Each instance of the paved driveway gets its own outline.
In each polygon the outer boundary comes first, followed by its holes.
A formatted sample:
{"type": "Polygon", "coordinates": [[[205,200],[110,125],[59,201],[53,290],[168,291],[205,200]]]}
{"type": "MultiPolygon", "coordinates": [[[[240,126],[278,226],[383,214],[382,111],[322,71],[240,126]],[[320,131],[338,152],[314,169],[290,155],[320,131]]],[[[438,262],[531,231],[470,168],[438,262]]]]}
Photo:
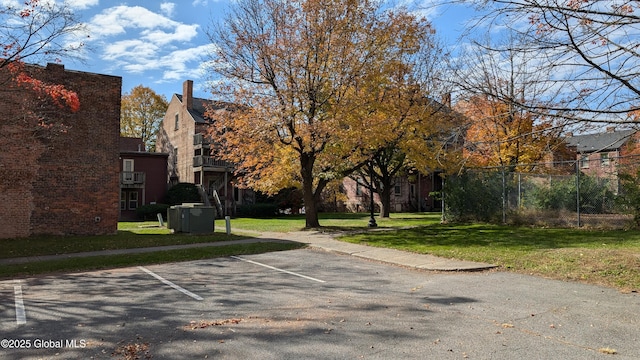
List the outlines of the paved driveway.
{"type": "Polygon", "coordinates": [[[635,359],[640,358],[640,299],[637,294],[621,294],[614,290],[494,271],[467,273],[440,273],[404,268],[350,256],[309,249],[293,251],[36,278],[0,282],[0,335],[3,340],[0,359],[116,359],[120,358],[161,359],[509,359],[635,359]],[[600,351],[606,348],[615,350],[617,355],[607,355],[600,351]]]}

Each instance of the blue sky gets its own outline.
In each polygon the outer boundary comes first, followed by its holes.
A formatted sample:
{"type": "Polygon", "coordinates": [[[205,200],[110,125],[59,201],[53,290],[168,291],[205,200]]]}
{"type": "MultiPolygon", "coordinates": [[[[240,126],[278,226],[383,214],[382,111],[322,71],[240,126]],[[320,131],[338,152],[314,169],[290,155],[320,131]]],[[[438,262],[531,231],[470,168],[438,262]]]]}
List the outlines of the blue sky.
{"type": "MultiPolygon", "coordinates": [[[[123,93],[129,92],[136,85],[146,86],[170,100],[172,94],[181,92],[183,80],[188,79],[194,80],[194,96],[208,98],[208,92],[205,86],[206,75],[203,66],[210,43],[205,32],[211,24],[223,16],[233,1],[215,0],[201,0],[147,1],[135,0],[126,1],[110,0],[67,0],[74,10],[88,26],[90,33],[86,40],[87,50],[84,62],[62,59],[67,69],[119,76],[123,79],[123,93]]],[[[423,12],[433,23],[439,35],[453,47],[463,27],[464,20],[473,14],[471,10],[458,6],[448,5],[438,6],[424,5],[423,12]]],[[[436,0],[426,0],[425,2],[440,3],[436,0]]]]}

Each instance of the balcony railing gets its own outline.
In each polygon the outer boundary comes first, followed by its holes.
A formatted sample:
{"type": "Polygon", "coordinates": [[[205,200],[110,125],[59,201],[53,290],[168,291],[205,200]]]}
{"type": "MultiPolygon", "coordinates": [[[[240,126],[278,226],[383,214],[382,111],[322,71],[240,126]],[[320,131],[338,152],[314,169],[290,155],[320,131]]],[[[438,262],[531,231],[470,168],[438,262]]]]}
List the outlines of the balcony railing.
{"type": "Polygon", "coordinates": [[[196,146],[201,145],[206,146],[211,144],[210,140],[204,134],[200,133],[194,135],[194,143],[193,141],[194,146],[196,146]]]}
{"type": "Polygon", "coordinates": [[[145,173],[143,172],[121,172],[120,175],[120,184],[123,185],[144,185],[145,181],[145,173]]]}
{"type": "Polygon", "coordinates": [[[194,156],[193,159],[193,166],[196,167],[216,167],[223,168],[230,167],[231,165],[232,164],[228,162],[223,160],[219,160],[209,156],[194,156]]]}

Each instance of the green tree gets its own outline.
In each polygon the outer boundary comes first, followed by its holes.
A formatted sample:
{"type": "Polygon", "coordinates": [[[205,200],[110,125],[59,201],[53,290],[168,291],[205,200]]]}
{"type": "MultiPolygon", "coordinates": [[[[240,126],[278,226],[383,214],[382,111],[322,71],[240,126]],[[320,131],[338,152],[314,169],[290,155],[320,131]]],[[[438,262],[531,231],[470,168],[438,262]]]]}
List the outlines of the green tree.
{"type": "Polygon", "coordinates": [[[156,135],[162,120],[166,112],[168,105],[165,97],[157,94],[150,88],[139,85],[132,89],[130,93],[126,93],[122,96],[121,109],[121,136],[136,137],[142,138],[147,151],[154,151],[156,135]]]}

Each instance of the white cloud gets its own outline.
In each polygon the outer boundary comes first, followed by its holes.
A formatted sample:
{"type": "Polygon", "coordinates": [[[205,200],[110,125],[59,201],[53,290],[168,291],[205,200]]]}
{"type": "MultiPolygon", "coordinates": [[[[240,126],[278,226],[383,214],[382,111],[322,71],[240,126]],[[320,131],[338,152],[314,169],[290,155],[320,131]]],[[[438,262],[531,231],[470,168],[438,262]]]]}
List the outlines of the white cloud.
{"type": "MultiPolygon", "coordinates": [[[[93,17],[89,23],[94,36],[99,37],[118,35],[127,33],[127,29],[147,29],[165,28],[163,29],[175,28],[181,24],[159,14],[139,6],[118,6],[106,9],[101,13],[93,17]]],[[[198,25],[190,25],[196,27],[198,25]]]]}
{"type": "Polygon", "coordinates": [[[115,42],[104,47],[104,58],[108,60],[127,59],[132,60],[153,59],[156,55],[159,49],[159,47],[149,42],[136,39],[129,39],[115,42]]]}
{"type": "Polygon", "coordinates": [[[208,4],[208,0],[195,0],[192,2],[192,6],[206,6],[208,4]]]}
{"type": "Polygon", "coordinates": [[[91,37],[94,47],[100,49],[100,57],[109,64],[107,72],[116,71],[132,77],[141,76],[148,81],[152,80],[156,83],[171,83],[188,78],[202,78],[201,64],[210,52],[212,45],[201,37],[202,33],[198,24],[175,21],[170,16],[178,9],[173,2],[163,2],[155,12],[142,6],[131,6],[121,5],[105,9],[91,19],[88,25],[92,31],[91,37]]]}
{"type": "Polygon", "coordinates": [[[99,0],[66,0],[66,2],[71,8],[80,10],[89,8],[95,6],[99,4],[99,0]]]}
{"type": "MultiPolygon", "coordinates": [[[[166,62],[163,58],[180,46],[188,45],[198,34],[199,24],[186,24],[178,22],[140,6],[126,6],[122,5],[106,9],[92,18],[88,25],[91,32],[91,40],[99,42],[103,50],[102,57],[125,71],[138,73],[155,69],[159,66],[165,67],[168,65],[158,65],[166,62]]],[[[164,10],[171,11],[173,6],[166,6],[164,10]]],[[[180,59],[174,59],[176,63],[180,59]]]]}
{"type": "Polygon", "coordinates": [[[188,41],[196,36],[197,34],[198,25],[193,25],[177,24],[172,30],[174,32],[168,32],[158,29],[144,30],[146,31],[141,32],[141,37],[145,39],[159,45],[165,45],[175,41],[179,42],[184,41],[188,41]]]}
{"type": "Polygon", "coordinates": [[[160,6],[162,13],[169,17],[172,17],[174,13],[176,6],[176,4],[175,3],[171,3],[167,2],[165,3],[161,3],[160,6]]]}

